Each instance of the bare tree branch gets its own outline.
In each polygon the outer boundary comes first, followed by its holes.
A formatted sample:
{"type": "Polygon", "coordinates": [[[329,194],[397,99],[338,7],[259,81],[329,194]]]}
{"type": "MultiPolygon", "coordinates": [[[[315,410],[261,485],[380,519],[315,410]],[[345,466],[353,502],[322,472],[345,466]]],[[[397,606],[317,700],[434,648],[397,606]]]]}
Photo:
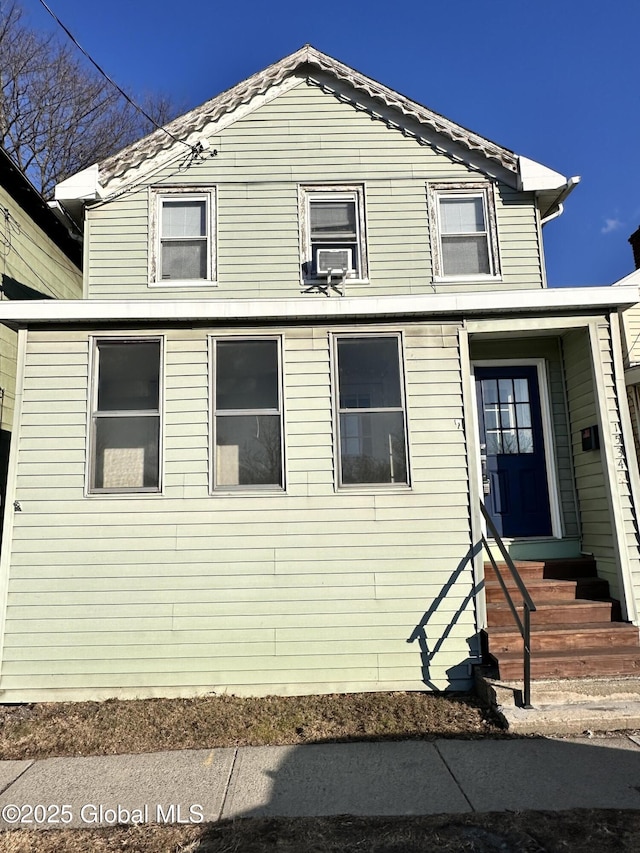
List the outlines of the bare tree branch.
{"type": "MultiPolygon", "coordinates": [[[[152,130],[150,123],[127,102],[118,91],[83,59],[76,59],[73,49],[52,36],[32,30],[25,22],[22,8],[17,0],[0,0],[0,143],[46,197],[52,195],[55,184],[72,174],[114,153],[152,130]]],[[[147,95],[142,106],[160,125],[174,117],[175,111],[168,97],[147,95]]]]}

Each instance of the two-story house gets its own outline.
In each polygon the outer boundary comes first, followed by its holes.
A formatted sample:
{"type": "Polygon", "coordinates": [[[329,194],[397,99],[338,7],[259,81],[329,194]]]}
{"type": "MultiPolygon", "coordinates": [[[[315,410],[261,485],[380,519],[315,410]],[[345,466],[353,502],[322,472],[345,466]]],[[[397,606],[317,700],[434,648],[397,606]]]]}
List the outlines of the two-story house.
{"type": "MultiPolygon", "coordinates": [[[[71,220],[64,221],[64,212],[60,211],[61,219],[2,148],[0,149],[0,300],[60,298],[80,298],[82,291],[82,277],[81,270],[82,250],[81,231],[77,230],[71,220]]],[[[0,513],[3,513],[7,469],[15,402],[16,386],[17,333],[6,326],[0,326],[0,513]]]]}
{"type": "MultiPolygon", "coordinates": [[[[20,379],[6,525],[10,544],[1,558],[1,701],[185,695],[221,691],[249,694],[466,688],[481,654],[480,633],[486,624],[480,501],[484,500],[506,546],[516,558],[546,560],[593,555],[601,581],[621,603],[621,617],[636,625],[640,580],[637,516],[640,487],[622,375],[618,311],[638,300],[638,288],[546,289],[541,228],[557,216],[576,182],[481,137],[307,45],[102,163],[58,185],[57,197],[85,223],[84,300],[0,306],[2,321],[18,330],[20,379]]],[[[599,645],[588,603],[576,599],[564,620],[599,645]]],[[[608,672],[626,672],[638,658],[611,648],[608,672]]]]}

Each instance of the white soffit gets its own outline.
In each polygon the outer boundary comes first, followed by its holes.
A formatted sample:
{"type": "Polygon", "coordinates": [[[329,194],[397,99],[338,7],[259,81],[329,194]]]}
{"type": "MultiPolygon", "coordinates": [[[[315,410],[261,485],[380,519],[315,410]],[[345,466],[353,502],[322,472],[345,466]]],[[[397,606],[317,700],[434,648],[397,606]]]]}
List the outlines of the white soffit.
{"type": "Polygon", "coordinates": [[[73,175],[56,185],[54,197],[56,201],[62,202],[76,200],[94,200],[102,197],[102,188],[99,182],[99,166],[95,164],[73,175]]]}
{"type": "Polygon", "coordinates": [[[555,171],[541,164],[520,155],[519,160],[519,167],[521,183],[521,189],[524,191],[540,191],[557,189],[559,190],[566,186],[568,182],[566,177],[555,171]]]}

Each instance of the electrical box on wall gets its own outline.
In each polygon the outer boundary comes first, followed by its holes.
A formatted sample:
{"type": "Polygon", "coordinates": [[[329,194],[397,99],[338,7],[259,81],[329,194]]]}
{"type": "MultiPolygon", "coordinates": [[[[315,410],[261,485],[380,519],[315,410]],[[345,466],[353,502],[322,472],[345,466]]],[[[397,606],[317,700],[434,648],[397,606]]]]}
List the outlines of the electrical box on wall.
{"type": "Polygon", "coordinates": [[[599,432],[598,424],[583,428],[581,431],[582,445],[582,451],[590,451],[600,449],[599,432]]]}

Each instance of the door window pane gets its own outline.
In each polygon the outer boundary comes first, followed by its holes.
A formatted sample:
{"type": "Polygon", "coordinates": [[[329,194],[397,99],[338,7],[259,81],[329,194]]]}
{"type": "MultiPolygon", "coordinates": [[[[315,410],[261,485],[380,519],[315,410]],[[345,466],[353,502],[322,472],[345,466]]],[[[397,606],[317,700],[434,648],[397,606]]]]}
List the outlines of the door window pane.
{"type": "Polygon", "coordinates": [[[483,379],[480,383],[487,450],[490,455],[503,454],[534,453],[534,447],[528,379],[499,378],[499,379],[483,379]]]}

